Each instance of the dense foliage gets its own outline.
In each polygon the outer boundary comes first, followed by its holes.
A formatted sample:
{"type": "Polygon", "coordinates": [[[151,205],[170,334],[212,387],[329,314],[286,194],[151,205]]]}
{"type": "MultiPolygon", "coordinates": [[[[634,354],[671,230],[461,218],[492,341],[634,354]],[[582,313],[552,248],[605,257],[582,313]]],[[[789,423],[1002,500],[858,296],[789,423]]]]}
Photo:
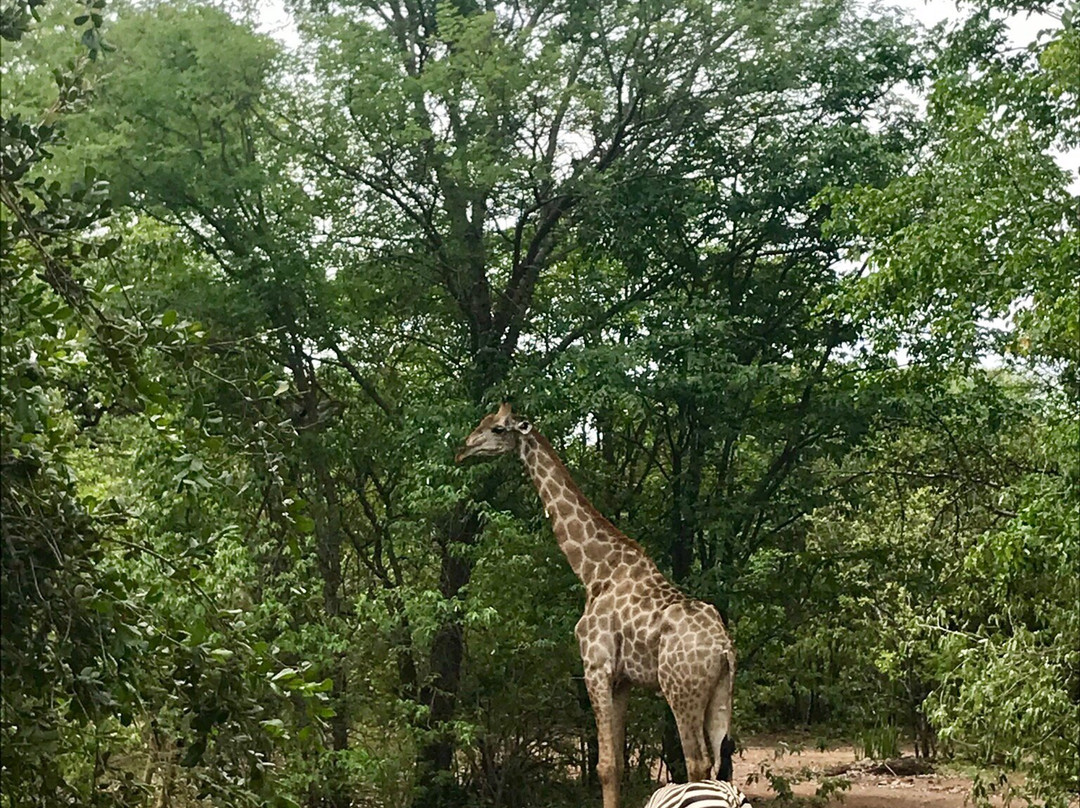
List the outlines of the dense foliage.
{"type": "MultiPolygon", "coordinates": [[[[572,632],[584,598],[514,461],[459,468],[452,450],[486,409],[508,397],[554,442],[597,507],[643,544],[673,580],[721,609],[739,650],[736,733],[797,727],[857,737],[870,752],[910,738],[919,752],[977,764],[976,797],[1004,788],[1057,807],[1080,791],[1080,353],[1080,243],[1075,179],[1054,158],[1080,146],[1080,35],[1063,5],[977,2],[950,24],[925,32],[899,16],[844,2],[673,2],[384,3],[368,0],[290,5],[300,43],[286,49],[242,14],[199,2],[142,4],[29,0],[0,7],[3,50],[0,280],[2,295],[2,674],[0,805],[216,805],[555,806],[594,800],[595,735],[572,632]],[[1019,10],[1046,13],[1049,29],[1019,49],[1008,41],[1007,19],[1019,10]]],[[[681,766],[671,720],[660,700],[635,700],[628,736],[636,793],[645,794],[652,761],[681,766]]]]}

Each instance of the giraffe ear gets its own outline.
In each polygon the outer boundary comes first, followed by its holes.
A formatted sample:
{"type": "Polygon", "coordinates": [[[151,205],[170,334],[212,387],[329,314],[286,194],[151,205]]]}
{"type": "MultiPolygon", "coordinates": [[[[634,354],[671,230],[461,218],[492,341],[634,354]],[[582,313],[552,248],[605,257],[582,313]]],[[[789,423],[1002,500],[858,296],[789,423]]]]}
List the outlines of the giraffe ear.
{"type": "Polygon", "coordinates": [[[532,429],[532,425],[529,421],[525,420],[521,420],[515,424],[515,428],[522,434],[528,434],[532,429]]]}

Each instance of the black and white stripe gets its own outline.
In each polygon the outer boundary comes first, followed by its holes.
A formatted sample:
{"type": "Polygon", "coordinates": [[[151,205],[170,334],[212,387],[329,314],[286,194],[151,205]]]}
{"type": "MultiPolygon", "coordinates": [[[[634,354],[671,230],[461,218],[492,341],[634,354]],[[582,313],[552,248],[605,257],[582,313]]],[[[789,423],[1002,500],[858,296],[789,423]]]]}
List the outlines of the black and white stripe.
{"type": "Polygon", "coordinates": [[[751,808],[746,796],[729,782],[719,781],[702,781],[693,783],[668,785],[655,792],[646,804],[644,808],[751,808]]]}

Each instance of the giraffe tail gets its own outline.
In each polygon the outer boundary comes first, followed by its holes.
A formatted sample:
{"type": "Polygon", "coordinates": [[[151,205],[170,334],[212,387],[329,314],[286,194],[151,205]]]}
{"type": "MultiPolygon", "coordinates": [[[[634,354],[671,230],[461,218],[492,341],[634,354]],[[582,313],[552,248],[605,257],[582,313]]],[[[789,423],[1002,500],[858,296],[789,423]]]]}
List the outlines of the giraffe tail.
{"type": "Polygon", "coordinates": [[[732,758],[735,747],[734,741],[726,734],[720,744],[719,764],[717,779],[728,782],[733,781],[733,765],[732,758]]]}
{"type": "Polygon", "coordinates": [[[711,773],[717,779],[731,782],[733,775],[733,767],[732,758],[735,746],[729,735],[732,713],[733,691],[735,668],[734,654],[729,651],[723,654],[720,673],[707,708],[706,722],[709,744],[712,754],[712,764],[711,773]]]}

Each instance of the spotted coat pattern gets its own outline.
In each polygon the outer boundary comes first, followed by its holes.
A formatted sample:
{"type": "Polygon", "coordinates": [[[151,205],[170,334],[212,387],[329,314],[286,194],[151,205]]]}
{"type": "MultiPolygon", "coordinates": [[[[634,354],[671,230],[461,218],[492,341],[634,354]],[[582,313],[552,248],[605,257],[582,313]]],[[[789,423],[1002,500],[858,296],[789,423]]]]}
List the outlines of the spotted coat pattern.
{"type": "Polygon", "coordinates": [[[504,404],[497,413],[487,416],[467,439],[457,458],[489,456],[516,451],[537,490],[561,550],[585,588],[586,604],[576,629],[589,695],[597,722],[599,755],[597,769],[602,788],[604,808],[617,808],[623,763],[626,709],[631,685],[661,690],[676,718],[690,781],[703,780],[712,775],[730,781],[732,744],[729,738],[735,658],[733,645],[714,606],[689,598],[667,581],[639,544],[622,533],[590,504],[548,441],[504,404]]]}

